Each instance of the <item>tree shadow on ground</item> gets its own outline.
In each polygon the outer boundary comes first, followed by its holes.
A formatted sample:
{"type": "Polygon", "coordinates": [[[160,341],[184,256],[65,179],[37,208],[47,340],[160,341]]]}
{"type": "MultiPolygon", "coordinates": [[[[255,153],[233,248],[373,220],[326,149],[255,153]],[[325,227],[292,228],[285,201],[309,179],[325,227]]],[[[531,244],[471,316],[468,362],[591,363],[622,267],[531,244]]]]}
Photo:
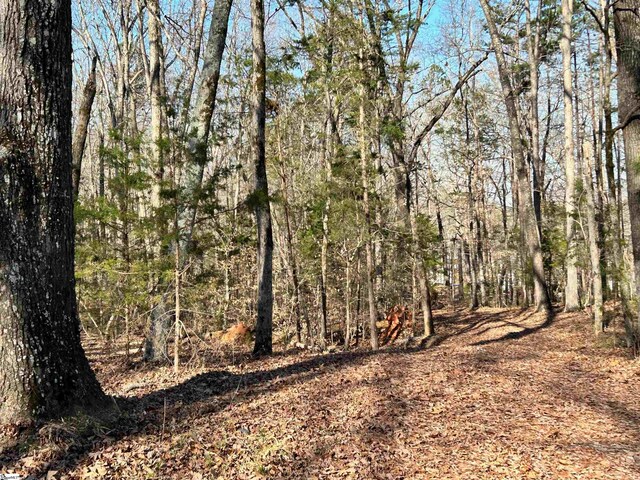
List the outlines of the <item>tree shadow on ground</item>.
{"type": "MultiPolygon", "coordinates": [[[[272,478],[317,478],[323,474],[328,478],[342,478],[345,472],[355,473],[356,464],[359,475],[365,478],[381,478],[380,465],[386,462],[359,450],[363,444],[378,451],[390,450],[386,453],[391,457],[398,452],[394,452],[397,432],[409,429],[406,419],[411,403],[401,390],[393,387],[388,381],[392,379],[397,383],[408,382],[411,369],[407,361],[408,355],[395,357],[393,362],[379,364],[379,371],[384,378],[375,381],[361,380],[350,385],[349,401],[352,401],[352,393],[362,387],[368,387],[368,394],[358,398],[365,406],[361,409],[368,413],[363,416],[357,415],[350,424],[345,424],[347,443],[342,442],[333,435],[320,435],[312,439],[302,455],[285,460],[280,467],[289,474],[285,477],[281,475],[272,478]]],[[[319,411],[327,406],[327,391],[315,391],[305,399],[313,405],[311,409],[319,411]]],[[[341,417],[337,417],[321,427],[335,427],[341,417]]],[[[335,388],[329,393],[333,399],[336,395],[335,388]]]]}
{"type": "MultiPolygon", "coordinates": [[[[216,413],[236,401],[241,392],[243,401],[250,401],[264,394],[280,390],[295,383],[304,382],[331,372],[332,368],[358,364],[375,355],[410,354],[415,351],[395,349],[347,352],[318,356],[299,362],[263,371],[253,371],[239,374],[224,370],[217,370],[197,375],[178,385],[155,391],[139,397],[113,397],[120,414],[109,421],[104,421],[98,426],[111,443],[145,433],[160,433],[166,418],[189,418],[216,413]]],[[[63,472],[71,470],[92,452],[101,448],[100,435],[93,430],[75,436],[71,445],[49,461],[42,469],[31,473],[32,478],[40,478],[52,470],[63,472]]],[[[34,433],[28,440],[0,452],[0,468],[5,470],[17,469],[26,446],[38,440],[34,433]]]]}
{"type": "MultiPolygon", "coordinates": [[[[552,325],[556,315],[556,311],[552,311],[546,314],[544,322],[534,327],[527,327],[511,322],[505,322],[506,324],[522,328],[518,331],[510,332],[497,338],[478,341],[471,344],[471,345],[476,346],[487,345],[512,340],[520,339],[535,333],[552,325]]],[[[520,321],[525,321],[534,314],[531,313],[526,317],[520,321]]]]}
{"type": "Polygon", "coordinates": [[[464,310],[448,312],[444,312],[437,317],[440,332],[433,339],[426,344],[430,347],[434,347],[440,345],[448,339],[466,334],[478,329],[484,326],[485,328],[475,333],[478,335],[488,332],[500,326],[495,324],[503,324],[521,328],[526,328],[516,323],[508,321],[513,320],[516,315],[521,323],[532,316],[535,312],[530,311],[525,317],[520,316],[527,311],[527,309],[517,310],[505,310],[496,311],[464,310]]]}
{"type": "MultiPolygon", "coordinates": [[[[114,419],[103,423],[100,428],[103,434],[98,434],[94,431],[77,434],[69,446],[58,453],[39,471],[31,473],[34,478],[40,478],[52,470],[63,472],[73,469],[87,456],[105,446],[100,437],[108,437],[108,441],[112,443],[140,435],[164,431],[164,420],[168,418],[192,418],[217,413],[240,399],[247,402],[266,394],[275,392],[297,383],[306,382],[314,378],[330,373],[332,368],[361,364],[373,356],[382,355],[406,356],[421,351],[420,347],[407,349],[393,347],[377,351],[354,351],[315,356],[299,362],[265,370],[236,373],[226,370],[215,370],[195,376],[178,385],[156,391],[137,397],[113,397],[121,413],[114,419]]],[[[462,335],[484,326],[489,330],[491,324],[496,322],[511,323],[506,319],[514,319],[514,310],[505,311],[454,313],[444,312],[436,317],[441,333],[425,346],[434,348],[450,338],[462,335]]],[[[0,452],[0,467],[5,470],[17,468],[25,447],[24,442],[0,452]]],[[[526,333],[518,332],[519,336],[525,336],[549,325],[548,321],[537,327],[525,328],[526,333]]],[[[247,356],[238,356],[250,365],[260,361],[247,356]]],[[[501,341],[513,338],[507,335],[493,341],[501,341]]],[[[277,355],[284,358],[293,353],[285,352],[277,355]]],[[[180,426],[184,430],[189,428],[188,423],[180,426]]],[[[31,442],[38,440],[35,435],[30,438],[31,442]]]]}

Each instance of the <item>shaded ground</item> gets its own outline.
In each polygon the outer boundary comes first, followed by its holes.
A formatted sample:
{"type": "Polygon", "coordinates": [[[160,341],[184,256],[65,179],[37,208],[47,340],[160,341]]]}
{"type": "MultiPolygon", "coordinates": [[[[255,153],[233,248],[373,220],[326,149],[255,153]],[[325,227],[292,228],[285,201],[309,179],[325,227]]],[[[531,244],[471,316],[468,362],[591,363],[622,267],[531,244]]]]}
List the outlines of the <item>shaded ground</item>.
{"type": "Polygon", "coordinates": [[[441,335],[427,350],[340,353],[331,355],[281,354],[266,360],[251,360],[243,353],[223,365],[216,365],[212,356],[200,370],[191,369],[176,377],[169,368],[138,367],[125,364],[121,355],[106,356],[95,345],[87,348],[107,392],[123,397],[117,401],[125,415],[117,422],[82,434],[67,424],[47,427],[31,449],[6,448],[0,455],[0,472],[30,473],[58,478],[298,479],[498,479],[546,478],[640,479],[640,361],[626,359],[624,351],[593,341],[585,314],[558,314],[550,324],[533,312],[483,309],[475,312],[441,312],[435,319],[441,335]]]}

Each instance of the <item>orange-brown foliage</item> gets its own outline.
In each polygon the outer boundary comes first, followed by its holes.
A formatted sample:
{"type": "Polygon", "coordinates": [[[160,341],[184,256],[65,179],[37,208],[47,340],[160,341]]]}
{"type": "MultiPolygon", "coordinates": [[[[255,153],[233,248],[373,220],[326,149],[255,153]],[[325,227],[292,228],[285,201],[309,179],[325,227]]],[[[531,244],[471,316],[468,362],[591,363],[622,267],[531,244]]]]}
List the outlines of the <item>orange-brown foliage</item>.
{"type": "Polygon", "coordinates": [[[251,342],[252,337],[252,333],[250,329],[247,325],[242,322],[240,322],[228,329],[224,332],[220,338],[220,342],[224,344],[238,344],[247,343],[251,342]]]}
{"type": "Polygon", "coordinates": [[[386,317],[385,322],[386,326],[380,337],[380,341],[383,346],[388,343],[392,343],[397,339],[404,329],[410,327],[412,324],[412,314],[408,307],[401,305],[396,305],[390,309],[386,317]]]}

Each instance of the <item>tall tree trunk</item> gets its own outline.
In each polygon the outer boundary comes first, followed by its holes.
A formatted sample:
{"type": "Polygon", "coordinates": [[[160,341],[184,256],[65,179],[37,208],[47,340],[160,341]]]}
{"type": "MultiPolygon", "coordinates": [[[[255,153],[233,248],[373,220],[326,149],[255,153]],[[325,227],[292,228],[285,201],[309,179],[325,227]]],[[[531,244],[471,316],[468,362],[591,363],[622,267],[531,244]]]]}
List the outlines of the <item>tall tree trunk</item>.
{"type": "MultiPolygon", "coordinates": [[[[614,6],[614,22],[616,34],[616,46],[618,57],[618,81],[619,115],[623,133],[627,180],[628,201],[630,214],[630,225],[634,263],[636,297],[640,299],[640,172],[638,168],[640,161],[640,0],[619,0],[614,6]]],[[[640,312],[636,312],[636,316],[628,321],[627,330],[628,338],[636,353],[640,348],[640,312]]]]}
{"type": "MultiPolygon", "coordinates": [[[[599,214],[601,206],[601,169],[598,165],[601,161],[601,140],[598,135],[595,108],[595,100],[592,96],[588,107],[590,116],[592,120],[593,136],[591,141],[585,140],[584,123],[579,122],[580,116],[580,97],[576,95],[574,101],[574,117],[577,123],[577,137],[578,143],[577,158],[579,167],[578,171],[582,178],[586,200],[586,213],[588,232],[588,244],[591,270],[590,281],[588,287],[590,294],[595,333],[599,335],[604,329],[602,256],[601,247],[601,239],[602,231],[599,224],[600,218],[599,214]],[[596,188],[594,189],[593,178],[594,174],[596,188]],[[593,152],[598,152],[595,158],[593,152]]],[[[577,93],[580,84],[575,52],[574,53],[574,88],[577,93]]],[[[589,74],[589,93],[593,95],[593,78],[589,74]]]]}
{"type": "Polygon", "coordinates": [[[416,274],[418,282],[418,294],[423,317],[423,331],[425,338],[434,334],[434,327],[431,300],[428,281],[427,272],[425,268],[424,261],[420,247],[418,234],[417,215],[417,205],[414,205],[414,208],[410,209],[409,217],[413,243],[412,245],[415,264],[416,274]]]}
{"type": "Polygon", "coordinates": [[[480,0],[481,5],[487,21],[494,52],[497,62],[500,80],[509,123],[510,139],[517,177],[518,195],[521,208],[520,217],[526,242],[532,262],[532,271],[534,283],[534,294],[536,307],[551,313],[551,304],[546,282],[541,245],[540,233],[538,228],[532,203],[532,194],[522,141],[515,95],[512,86],[500,36],[490,7],[487,0],[480,0]]]}
{"type": "MultiPolygon", "coordinates": [[[[148,16],[149,48],[149,92],[151,107],[151,155],[152,165],[151,169],[155,178],[151,190],[151,207],[153,212],[158,212],[161,207],[161,188],[164,177],[163,114],[163,93],[164,89],[162,83],[164,76],[162,72],[163,64],[162,60],[163,50],[159,0],[147,0],[148,16]]],[[[171,316],[165,303],[168,299],[167,286],[164,282],[159,282],[156,290],[160,290],[162,294],[158,305],[154,306],[152,313],[149,334],[146,340],[143,357],[145,361],[162,362],[168,359],[167,352],[171,316]]],[[[166,234],[166,225],[157,220],[156,225],[160,238],[166,234]]],[[[160,257],[162,238],[156,240],[156,245],[153,249],[156,256],[160,257]]]]}
{"type": "Polygon", "coordinates": [[[147,0],[148,16],[149,48],[149,91],[151,107],[151,154],[155,180],[153,184],[151,196],[151,208],[158,210],[160,206],[160,192],[164,174],[163,121],[163,91],[162,80],[164,76],[162,72],[163,58],[162,28],[160,18],[160,11],[159,0],[147,0]]]}
{"type": "MultiPolygon", "coordinates": [[[[604,185],[602,167],[602,108],[596,108],[596,94],[592,75],[587,75],[588,83],[589,109],[592,126],[593,148],[594,155],[593,162],[596,183],[594,192],[595,198],[595,211],[597,227],[597,239],[598,243],[597,247],[600,252],[600,273],[601,290],[606,286],[606,271],[603,267],[606,263],[606,258],[604,252],[605,229],[604,216],[604,185]]],[[[591,55],[591,44],[589,32],[587,32],[587,45],[589,54],[591,55]]],[[[575,55],[574,53],[574,64],[576,75],[576,85],[577,83],[577,69],[575,55]]]]}
{"type": "MultiPolygon", "coordinates": [[[[370,339],[371,349],[378,350],[377,315],[374,288],[374,264],[372,238],[371,209],[369,195],[369,157],[370,149],[367,141],[365,104],[367,99],[367,88],[363,82],[360,87],[359,126],[359,132],[361,172],[361,184],[363,191],[363,206],[365,221],[365,248],[366,264],[365,279],[367,290],[368,305],[369,309],[368,315],[369,319],[370,339]]],[[[361,48],[360,53],[360,69],[364,79],[366,73],[363,60],[364,52],[361,48]]]]}
{"type": "MultiPolygon", "coordinates": [[[[458,276],[457,301],[462,303],[464,300],[464,286],[465,282],[464,273],[464,242],[462,237],[456,237],[456,241],[458,242],[457,253],[457,272],[458,276]]],[[[454,247],[455,249],[455,242],[454,247]]]]}
{"type": "Polygon", "coordinates": [[[605,129],[605,142],[604,146],[605,154],[605,167],[607,175],[608,185],[608,190],[611,204],[615,206],[617,197],[615,175],[614,155],[613,150],[614,137],[612,116],[613,110],[611,99],[611,88],[614,77],[612,71],[613,55],[611,39],[610,16],[610,3],[606,0],[600,0],[601,11],[602,39],[601,40],[605,58],[603,78],[603,102],[605,129]]]}
{"type": "MultiPolygon", "coordinates": [[[[324,181],[329,185],[332,180],[332,163],[335,159],[335,150],[338,142],[337,119],[334,114],[333,102],[330,87],[332,82],[333,68],[334,35],[333,30],[333,18],[335,14],[334,7],[329,9],[327,20],[327,43],[322,66],[325,78],[324,83],[324,91],[326,115],[324,126],[325,135],[323,143],[322,158],[324,173],[324,181]]],[[[321,262],[320,291],[320,299],[321,315],[319,329],[319,339],[320,345],[323,349],[327,340],[328,314],[328,266],[329,244],[329,217],[331,209],[331,197],[327,191],[322,214],[322,238],[320,258],[321,262]]]]}
{"type": "MultiPolygon", "coordinates": [[[[610,9],[612,4],[607,0],[600,0],[601,20],[600,18],[601,32],[600,47],[604,56],[602,78],[604,125],[604,146],[605,168],[607,180],[608,205],[607,218],[613,239],[611,259],[622,258],[623,233],[619,226],[622,212],[619,203],[615,174],[614,151],[613,110],[611,95],[612,86],[614,79],[614,74],[612,70],[613,58],[613,52],[610,9]]],[[[620,294],[624,304],[620,283],[623,277],[623,265],[614,259],[611,263],[612,294],[620,294]]]]}
{"type": "Polygon", "coordinates": [[[593,161],[593,150],[590,143],[585,142],[583,149],[583,159],[584,165],[582,169],[583,181],[585,191],[586,201],[587,222],[589,239],[589,249],[591,269],[591,278],[593,301],[592,307],[595,333],[598,334],[604,331],[603,312],[603,295],[599,240],[596,216],[596,205],[594,192],[592,175],[593,161]]]}
{"type": "MultiPolygon", "coordinates": [[[[327,338],[328,312],[328,301],[327,297],[328,281],[328,265],[329,243],[329,215],[331,207],[331,198],[328,194],[323,207],[322,219],[321,267],[320,286],[320,299],[321,313],[319,333],[319,341],[322,348],[326,344],[327,338]]],[[[323,150],[324,181],[328,184],[331,182],[332,174],[332,169],[331,164],[333,156],[333,135],[326,131],[331,128],[331,122],[327,119],[325,129],[329,146],[323,150]]]]}
{"type": "Polygon", "coordinates": [[[565,205],[566,219],[566,234],[567,244],[566,267],[565,311],[574,311],[580,308],[578,293],[577,259],[575,235],[575,218],[576,214],[575,195],[575,168],[573,130],[573,80],[571,64],[571,52],[573,5],[573,0],[562,0],[562,36],[560,42],[563,66],[564,116],[564,148],[566,183],[565,205]]]}
{"type": "Polygon", "coordinates": [[[266,162],[265,139],[266,105],[266,54],[264,36],[264,0],[251,0],[251,20],[253,55],[252,94],[252,155],[255,167],[255,187],[252,199],[256,216],[258,241],[257,258],[258,273],[257,290],[257,317],[255,335],[254,355],[272,354],[272,316],[273,302],[272,279],[273,245],[271,218],[266,162]]]}
{"type": "Polygon", "coordinates": [[[344,334],[345,342],[345,349],[349,349],[350,347],[352,337],[351,336],[352,329],[351,306],[351,267],[352,261],[345,243],[345,250],[346,254],[345,257],[346,261],[345,274],[345,336],[344,334]]]}
{"type": "Polygon", "coordinates": [[[106,404],[106,399],[91,369],[81,345],[74,276],[74,237],[71,132],[71,2],[67,0],[28,2],[5,0],[0,3],[0,197],[0,332],[0,424],[28,422],[41,418],[49,418],[106,404]]]}
{"type": "Polygon", "coordinates": [[[467,188],[467,228],[466,235],[462,235],[468,239],[463,242],[466,245],[465,252],[469,273],[470,285],[470,291],[469,308],[473,310],[479,307],[478,293],[477,268],[475,253],[476,249],[474,248],[475,242],[475,233],[474,229],[476,224],[475,217],[476,213],[475,208],[474,188],[475,166],[476,159],[471,149],[471,134],[469,108],[466,93],[461,89],[460,94],[464,113],[465,135],[464,139],[466,147],[465,150],[466,161],[470,163],[466,178],[467,188]]]}
{"type": "MultiPolygon", "coordinates": [[[[184,189],[190,197],[186,207],[180,211],[178,219],[179,243],[176,247],[180,249],[183,264],[188,257],[193,231],[195,225],[200,189],[207,160],[207,150],[211,121],[214,111],[220,71],[225,45],[232,0],[216,0],[213,9],[208,40],[203,59],[203,69],[201,75],[201,81],[196,94],[196,105],[193,120],[189,123],[188,140],[189,159],[184,176],[184,189]]],[[[167,309],[164,303],[168,297],[165,292],[153,310],[150,328],[145,345],[144,359],[163,361],[166,357],[166,338],[169,326],[167,309]]],[[[154,46],[152,41],[149,84],[151,92],[157,93],[156,98],[152,93],[152,111],[159,115],[153,114],[152,128],[154,139],[156,162],[160,165],[161,130],[162,126],[160,111],[163,88],[160,75],[161,65],[159,56],[161,45],[154,46]]],[[[153,16],[157,21],[158,9],[154,5],[158,0],[152,0],[149,5],[150,25],[150,37],[154,36],[151,26],[153,12],[157,12],[153,16]]],[[[159,207],[159,182],[155,183],[152,203],[159,207]]],[[[162,177],[162,171],[158,169],[158,174],[162,177]]]]}
{"type": "Polygon", "coordinates": [[[530,117],[530,134],[531,138],[530,151],[532,163],[533,205],[535,215],[538,229],[542,233],[542,205],[544,189],[545,166],[540,155],[540,124],[538,107],[539,89],[539,65],[540,61],[539,48],[540,39],[539,26],[540,11],[542,2],[538,2],[538,15],[534,27],[531,15],[530,0],[525,0],[526,20],[526,28],[528,40],[527,47],[529,63],[529,75],[530,85],[529,89],[530,117]]]}
{"type": "Polygon", "coordinates": [[[278,154],[281,164],[280,175],[281,179],[282,203],[285,227],[285,247],[288,257],[286,261],[289,276],[292,283],[292,300],[295,319],[296,333],[296,339],[299,344],[302,340],[302,321],[301,296],[298,269],[298,262],[294,250],[293,241],[294,237],[293,233],[291,216],[292,217],[289,199],[289,193],[288,176],[284,162],[284,152],[282,146],[282,132],[278,122],[276,119],[276,134],[277,138],[278,154]]]}
{"type": "Polygon", "coordinates": [[[96,91],[96,76],[97,56],[95,53],[92,59],[90,72],[84,87],[72,143],[72,155],[73,161],[72,180],[74,199],[78,197],[81,173],[82,161],[87,137],[88,127],[96,91]]]}
{"type": "Polygon", "coordinates": [[[207,163],[207,154],[211,123],[216,104],[216,98],[223,56],[226,43],[229,17],[232,4],[232,0],[216,0],[213,9],[209,31],[209,35],[203,58],[203,67],[200,84],[197,90],[195,111],[188,132],[189,137],[188,148],[190,157],[184,175],[184,188],[187,194],[192,197],[180,215],[179,227],[181,231],[182,251],[188,253],[195,224],[200,193],[205,167],[207,163]]]}

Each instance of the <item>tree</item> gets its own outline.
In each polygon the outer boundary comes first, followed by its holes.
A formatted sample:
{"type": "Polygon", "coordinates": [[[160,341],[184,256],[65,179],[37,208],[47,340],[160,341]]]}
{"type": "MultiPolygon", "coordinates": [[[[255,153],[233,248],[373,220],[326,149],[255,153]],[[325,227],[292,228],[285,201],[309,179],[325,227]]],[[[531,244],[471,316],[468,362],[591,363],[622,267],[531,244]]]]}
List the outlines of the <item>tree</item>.
{"type": "Polygon", "coordinates": [[[491,8],[487,0],[480,0],[481,5],[488,25],[493,49],[497,63],[500,82],[503,92],[503,98],[507,110],[511,147],[517,178],[517,182],[520,216],[525,237],[532,263],[535,303],[537,308],[551,313],[551,303],[545,277],[544,265],[541,246],[540,232],[537,225],[532,200],[532,194],[520,127],[520,124],[515,94],[509,74],[501,39],[491,8]]]}
{"type": "Polygon", "coordinates": [[[256,217],[258,241],[257,258],[258,271],[257,294],[257,316],[255,336],[254,355],[272,354],[272,322],[273,300],[272,270],[273,260],[273,241],[268,183],[266,164],[265,134],[266,114],[266,53],[264,37],[264,0],[251,0],[251,22],[253,55],[252,92],[252,154],[255,171],[255,186],[252,199],[256,217]]]}
{"type": "MultiPolygon", "coordinates": [[[[278,0],[271,6],[262,5],[279,48],[270,48],[264,84],[260,78],[264,39],[247,35],[251,18],[227,0],[188,2],[78,0],[76,39],[85,46],[75,56],[79,71],[90,72],[92,53],[99,55],[96,70],[97,91],[91,117],[96,127],[87,128],[81,191],[77,202],[78,282],[82,319],[107,337],[149,328],[149,352],[166,361],[168,327],[175,317],[180,349],[195,348],[189,339],[258,315],[259,338],[267,338],[270,323],[287,344],[294,338],[322,345],[376,340],[376,322],[396,305],[411,305],[427,335],[447,298],[477,306],[537,306],[548,311],[551,299],[565,299],[569,311],[580,303],[593,307],[595,330],[602,331],[599,286],[610,286],[629,308],[625,271],[628,255],[626,203],[619,190],[626,180],[616,150],[623,129],[605,126],[617,117],[617,94],[607,99],[617,54],[606,39],[614,40],[613,1],[583,0],[571,15],[571,0],[482,0],[486,20],[474,1],[441,0],[438,14],[450,19],[442,29],[442,40],[424,51],[433,31],[426,26],[434,1],[340,0],[308,2],[278,0]],[[484,62],[490,50],[498,62],[484,62]],[[260,285],[256,304],[255,277],[260,285]]],[[[74,89],[81,94],[86,78],[84,72],[74,89]]],[[[254,33],[262,28],[254,16],[254,33]]]]}
{"type": "MultiPolygon", "coordinates": [[[[159,0],[149,0],[147,3],[149,44],[148,91],[151,102],[151,160],[154,179],[151,189],[151,207],[155,213],[159,211],[162,205],[161,198],[162,185],[164,178],[165,163],[164,154],[164,139],[166,134],[163,130],[164,107],[163,103],[164,89],[163,80],[165,76],[163,70],[164,60],[162,27],[159,0]]],[[[145,343],[144,359],[148,361],[164,361],[166,357],[168,330],[170,326],[170,316],[166,306],[167,289],[163,282],[158,282],[157,290],[161,290],[161,300],[154,308],[150,325],[150,331],[145,343]]],[[[154,252],[157,258],[161,256],[162,237],[168,226],[160,219],[156,224],[159,234],[154,246],[154,252]]]]}
{"type": "MultiPolygon", "coordinates": [[[[196,93],[196,106],[193,120],[190,124],[188,134],[190,136],[188,149],[191,157],[187,168],[185,184],[186,193],[194,198],[191,204],[187,205],[180,217],[180,227],[183,231],[183,250],[189,247],[196,219],[199,194],[203,179],[204,169],[207,162],[207,150],[211,129],[211,122],[215,110],[218,87],[227,33],[232,0],[216,0],[213,9],[208,39],[203,59],[203,70],[201,76],[201,82],[196,93]]],[[[187,101],[186,110],[189,106],[187,101]]]]}
{"type": "MultiPolygon", "coordinates": [[[[185,253],[189,253],[196,220],[205,167],[208,160],[208,144],[211,131],[211,122],[215,109],[218,86],[227,33],[232,0],[217,0],[214,5],[210,25],[209,35],[203,58],[203,68],[199,85],[196,94],[196,103],[193,121],[188,121],[192,84],[186,95],[183,119],[184,127],[187,131],[187,149],[189,156],[184,177],[184,191],[188,201],[179,211],[177,228],[179,239],[174,246],[177,251],[179,264],[185,263],[185,253]]],[[[162,135],[161,114],[162,88],[160,75],[162,46],[160,29],[158,0],[153,0],[149,5],[149,14],[151,49],[150,95],[152,99],[152,148],[159,174],[155,185],[153,197],[156,209],[160,206],[160,182],[162,178],[162,135]]],[[[151,361],[163,361],[166,357],[166,344],[169,326],[165,294],[154,307],[150,327],[145,345],[145,359],[151,361]]],[[[201,43],[198,39],[196,56],[192,77],[195,81],[201,43]]]]}
{"type": "Polygon", "coordinates": [[[571,44],[572,36],[571,25],[573,14],[573,0],[562,0],[562,8],[563,24],[560,46],[562,52],[564,104],[564,147],[566,182],[566,194],[565,199],[567,247],[566,268],[565,311],[574,311],[579,308],[578,283],[576,260],[575,223],[576,210],[575,199],[575,169],[573,127],[573,78],[571,64],[571,44]]]}
{"type": "Polygon", "coordinates": [[[370,149],[368,142],[366,130],[366,108],[369,100],[366,86],[367,82],[367,75],[363,61],[364,55],[363,49],[359,50],[361,77],[359,116],[358,121],[359,125],[360,161],[362,188],[362,199],[363,211],[365,219],[364,228],[366,263],[365,281],[367,290],[368,318],[371,348],[376,351],[379,347],[377,325],[377,315],[374,288],[373,276],[375,275],[374,268],[373,247],[371,238],[372,234],[372,225],[370,197],[370,184],[369,175],[370,163],[369,161],[370,149]]]}
{"type": "MultiPolygon", "coordinates": [[[[640,0],[620,0],[614,4],[614,23],[616,35],[616,49],[618,56],[618,80],[619,114],[624,141],[624,148],[627,178],[627,185],[632,247],[634,262],[636,295],[640,298],[640,145],[640,0]]],[[[640,311],[629,321],[627,327],[629,341],[636,352],[640,349],[640,311]]]]}
{"type": "Polygon", "coordinates": [[[87,137],[89,123],[92,109],[96,93],[96,77],[97,55],[94,54],[92,59],[90,72],[84,87],[82,97],[81,104],[78,113],[78,118],[75,130],[73,136],[72,148],[73,166],[72,178],[74,198],[77,198],[79,190],[82,163],[87,137]]]}
{"type": "Polygon", "coordinates": [[[77,410],[91,409],[105,404],[106,399],[92,371],[81,346],[74,277],[74,235],[71,137],[71,2],[45,0],[27,3],[14,0],[6,0],[0,6],[0,106],[0,331],[0,423],[14,423],[54,417],[77,410]]]}

